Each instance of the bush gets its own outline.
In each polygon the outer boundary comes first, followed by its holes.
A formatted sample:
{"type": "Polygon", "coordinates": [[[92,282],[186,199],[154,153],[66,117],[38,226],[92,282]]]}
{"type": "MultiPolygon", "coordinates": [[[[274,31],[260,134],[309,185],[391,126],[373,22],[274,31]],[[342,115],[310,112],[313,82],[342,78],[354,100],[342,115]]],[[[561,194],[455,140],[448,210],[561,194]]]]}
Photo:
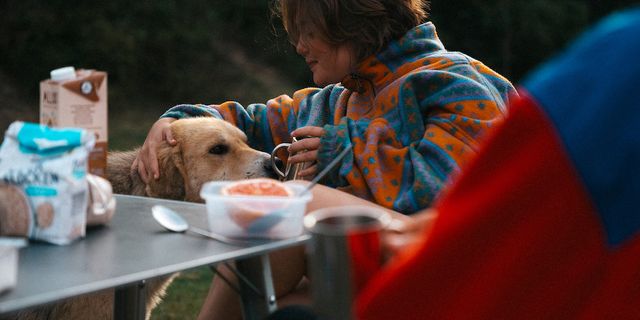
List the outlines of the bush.
{"type": "Polygon", "coordinates": [[[288,46],[285,39],[277,40],[271,27],[267,3],[260,1],[238,1],[234,2],[197,0],[189,1],[161,0],[140,2],[119,0],[105,1],[65,1],[9,0],[0,5],[0,28],[3,35],[0,41],[0,49],[4,58],[0,66],[19,86],[31,92],[37,92],[38,81],[47,78],[49,70],[68,65],[109,71],[110,96],[125,103],[132,97],[168,102],[212,102],[224,98],[235,98],[227,92],[238,93],[232,87],[254,88],[246,94],[255,96],[265,91],[264,85],[237,63],[252,63],[258,67],[257,74],[267,69],[266,61],[280,61],[281,70],[286,65],[303,65],[287,71],[295,81],[307,76],[303,63],[288,46]]]}
{"type": "MultiPolygon", "coordinates": [[[[0,69],[30,96],[35,96],[38,82],[47,77],[51,69],[68,65],[109,71],[111,106],[131,106],[131,99],[150,102],[146,106],[161,101],[167,105],[184,102],[217,102],[228,99],[244,99],[249,102],[261,101],[290,88],[311,85],[309,71],[288,43],[281,27],[270,15],[268,1],[242,0],[231,1],[219,0],[92,1],[64,0],[43,1],[35,0],[7,0],[0,3],[0,50],[2,57],[0,69]]],[[[571,0],[558,2],[549,0],[460,0],[455,2],[433,1],[433,19],[447,48],[468,53],[516,82],[529,70],[561,48],[586,26],[614,9],[628,6],[636,1],[626,0],[612,2],[571,0]]]]}

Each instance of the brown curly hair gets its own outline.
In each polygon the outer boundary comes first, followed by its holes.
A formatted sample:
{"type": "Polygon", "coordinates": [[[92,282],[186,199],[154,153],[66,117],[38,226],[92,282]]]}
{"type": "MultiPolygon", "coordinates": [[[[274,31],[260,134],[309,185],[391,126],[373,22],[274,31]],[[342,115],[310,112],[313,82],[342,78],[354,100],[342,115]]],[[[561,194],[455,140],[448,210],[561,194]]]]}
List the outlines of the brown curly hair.
{"type": "Polygon", "coordinates": [[[299,40],[301,32],[306,28],[313,30],[315,35],[332,45],[337,46],[349,43],[355,51],[356,60],[360,61],[384,48],[389,42],[402,36],[409,30],[427,20],[428,14],[429,1],[425,0],[279,0],[275,2],[274,13],[280,17],[291,42],[295,45],[299,40]]]}

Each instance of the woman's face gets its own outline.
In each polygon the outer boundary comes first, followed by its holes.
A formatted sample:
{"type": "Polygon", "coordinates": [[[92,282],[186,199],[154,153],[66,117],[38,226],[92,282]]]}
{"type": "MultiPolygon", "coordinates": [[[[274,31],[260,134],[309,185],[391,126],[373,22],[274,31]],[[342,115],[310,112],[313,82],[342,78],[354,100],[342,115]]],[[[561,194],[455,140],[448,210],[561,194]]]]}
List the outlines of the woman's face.
{"type": "Polygon", "coordinates": [[[315,36],[313,32],[302,32],[296,44],[296,50],[305,60],[313,74],[313,81],[319,86],[324,86],[340,82],[344,77],[352,71],[353,52],[348,45],[343,45],[336,47],[331,45],[319,37],[315,36]]]}

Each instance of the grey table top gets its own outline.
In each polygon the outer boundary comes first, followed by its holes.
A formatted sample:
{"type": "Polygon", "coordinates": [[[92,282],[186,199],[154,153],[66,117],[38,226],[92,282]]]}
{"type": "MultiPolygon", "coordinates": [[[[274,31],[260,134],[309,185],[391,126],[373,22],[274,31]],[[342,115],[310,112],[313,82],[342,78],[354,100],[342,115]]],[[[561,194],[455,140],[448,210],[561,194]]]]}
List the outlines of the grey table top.
{"type": "Polygon", "coordinates": [[[18,282],[17,287],[0,295],[0,313],[9,312],[82,294],[125,285],[146,279],[223,261],[259,255],[272,250],[302,243],[308,239],[307,234],[291,239],[254,243],[246,246],[229,245],[191,233],[172,233],[165,230],[153,219],[150,208],[156,204],[163,204],[179,212],[194,226],[207,229],[206,210],[204,204],[198,204],[149,198],[116,195],[117,207],[116,212],[112,220],[107,226],[89,229],[85,238],[66,246],[59,246],[43,243],[33,242],[20,251],[18,282]]]}

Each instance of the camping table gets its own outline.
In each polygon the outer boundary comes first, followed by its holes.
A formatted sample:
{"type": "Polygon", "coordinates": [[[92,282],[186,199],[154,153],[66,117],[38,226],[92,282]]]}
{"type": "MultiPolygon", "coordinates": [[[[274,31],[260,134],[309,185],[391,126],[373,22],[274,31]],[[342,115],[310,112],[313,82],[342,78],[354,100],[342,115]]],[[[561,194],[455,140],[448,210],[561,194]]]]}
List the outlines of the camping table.
{"type": "Polygon", "coordinates": [[[205,205],[201,204],[132,196],[116,195],[117,210],[112,220],[107,226],[87,230],[87,237],[64,247],[34,241],[20,251],[18,280],[17,287],[0,295],[0,314],[23,309],[109,288],[115,288],[114,319],[145,319],[145,280],[206,265],[213,265],[224,261],[235,260],[237,269],[250,283],[239,281],[245,319],[260,319],[276,309],[276,304],[268,256],[270,251],[305,243],[308,239],[307,234],[293,239],[267,241],[244,246],[229,245],[190,233],[172,233],[164,230],[152,217],[151,207],[157,203],[170,207],[183,215],[191,225],[206,229],[207,221],[205,205]]]}

